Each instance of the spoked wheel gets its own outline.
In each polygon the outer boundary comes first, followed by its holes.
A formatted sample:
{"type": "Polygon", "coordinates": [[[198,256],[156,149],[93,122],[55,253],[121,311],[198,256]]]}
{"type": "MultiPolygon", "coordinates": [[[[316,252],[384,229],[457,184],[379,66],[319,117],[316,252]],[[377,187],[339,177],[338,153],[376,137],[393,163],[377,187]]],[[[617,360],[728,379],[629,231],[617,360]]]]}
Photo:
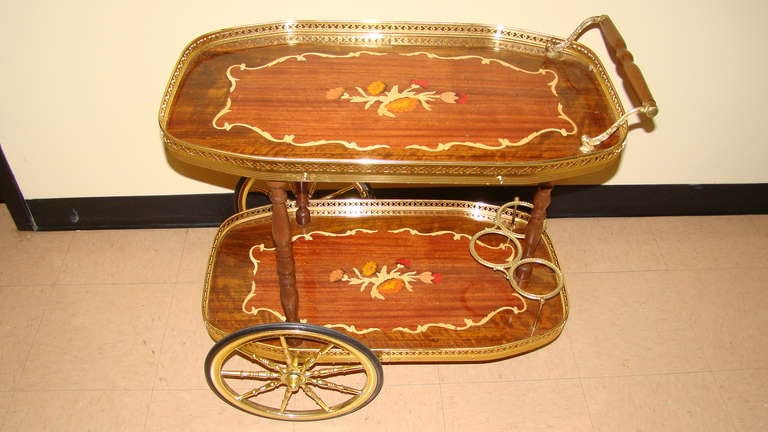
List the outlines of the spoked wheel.
{"type": "Polygon", "coordinates": [[[228,335],[215,344],[206,358],[205,367],[208,384],[224,401],[249,413],[274,419],[301,421],[328,419],[350,413],[361,408],[373,400],[381,389],[383,374],[380,362],[368,348],[350,337],[329,328],[297,323],[274,323],[247,328],[228,335]]]}
{"type": "MultiPolygon", "coordinates": [[[[249,194],[252,192],[257,192],[267,197],[268,192],[267,188],[255,178],[241,177],[235,187],[234,194],[234,204],[236,212],[241,212],[253,207],[249,202],[249,194]]],[[[369,185],[365,183],[353,183],[347,186],[323,196],[319,199],[333,199],[345,194],[353,190],[356,191],[360,198],[373,198],[371,189],[369,185]]],[[[315,184],[311,183],[311,192],[314,192],[315,184]]]]}

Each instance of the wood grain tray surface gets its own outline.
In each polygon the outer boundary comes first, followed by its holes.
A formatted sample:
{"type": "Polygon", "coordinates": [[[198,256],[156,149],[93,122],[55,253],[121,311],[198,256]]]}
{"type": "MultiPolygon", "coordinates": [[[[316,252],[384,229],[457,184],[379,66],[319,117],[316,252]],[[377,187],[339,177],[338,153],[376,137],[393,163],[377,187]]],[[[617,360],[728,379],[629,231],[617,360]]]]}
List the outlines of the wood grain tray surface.
{"type": "Polygon", "coordinates": [[[169,152],[185,161],[243,176],[292,181],[350,181],[485,184],[489,183],[518,184],[553,180],[595,170],[619,155],[626,132],[625,126],[588,155],[581,152],[581,135],[595,136],[606,131],[624,112],[604,68],[591,50],[575,42],[554,59],[546,55],[546,48],[562,39],[509,28],[465,24],[335,23],[309,21],[267,24],[212,32],[192,41],[179,60],[167,88],[160,111],[160,122],[169,152]]]}
{"type": "MultiPolygon", "coordinates": [[[[470,239],[476,232],[493,225],[497,207],[460,201],[418,201],[341,200],[337,201],[311,201],[312,223],[302,229],[294,224],[293,252],[296,264],[300,319],[305,322],[329,327],[354,337],[379,354],[383,361],[476,361],[502,358],[537,348],[558,336],[566,319],[568,309],[565,290],[543,304],[523,298],[512,289],[504,274],[479,264],[469,253],[470,239]]],[[[271,238],[271,217],[267,208],[237,214],[222,225],[213,246],[204,296],[203,311],[208,330],[214,339],[245,327],[284,320],[280,303],[274,251],[271,238]]],[[[513,251],[503,236],[488,235],[480,238],[476,249],[483,259],[502,263],[513,251]]],[[[530,291],[550,291],[554,285],[554,276],[545,266],[535,266],[532,279],[526,287],[530,291]]],[[[557,263],[556,255],[546,233],[535,256],[557,263]]],[[[511,225],[515,212],[506,212],[503,219],[511,225]]],[[[516,225],[525,225],[525,215],[518,214],[516,225]]]]}

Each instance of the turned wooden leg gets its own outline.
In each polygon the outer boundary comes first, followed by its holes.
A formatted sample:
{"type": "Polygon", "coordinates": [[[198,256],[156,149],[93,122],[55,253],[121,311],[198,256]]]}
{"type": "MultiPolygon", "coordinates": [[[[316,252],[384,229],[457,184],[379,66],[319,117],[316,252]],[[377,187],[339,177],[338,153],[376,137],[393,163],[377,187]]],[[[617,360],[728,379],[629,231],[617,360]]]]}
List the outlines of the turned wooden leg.
{"type": "MultiPolygon", "coordinates": [[[[532,257],[539,244],[544,227],[544,222],[546,218],[547,210],[551,202],[551,193],[554,186],[550,183],[541,183],[534,196],[533,203],[533,208],[525,230],[525,237],[522,243],[523,251],[522,257],[523,259],[532,257]]],[[[520,281],[526,281],[530,276],[532,266],[529,264],[524,264],[518,268],[516,275],[520,281]]]]}
{"type": "Polygon", "coordinates": [[[296,220],[299,226],[307,226],[310,222],[310,211],[308,210],[309,190],[309,183],[305,182],[297,182],[295,189],[297,209],[296,214],[296,220]]]}
{"type": "Polygon", "coordinates": [[[286,205],[287,197],[287,183],[281,182],[266,182],[269,190],[269,197],[272,204],[272,234],[276,249],[278,280],[281,301],[287,322],[298,322],[298,294],[295,276],[295,265],[292,248],[292,238],[289,218],[286,205]]]}

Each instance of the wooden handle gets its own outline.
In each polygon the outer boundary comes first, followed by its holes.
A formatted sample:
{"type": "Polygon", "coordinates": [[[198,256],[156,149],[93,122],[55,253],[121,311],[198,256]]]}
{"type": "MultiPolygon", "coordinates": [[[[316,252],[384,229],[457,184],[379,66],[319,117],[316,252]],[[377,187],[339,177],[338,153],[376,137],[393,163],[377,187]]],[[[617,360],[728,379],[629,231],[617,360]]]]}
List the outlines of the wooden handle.
{"type": "Polygon", "coordinates": [[[658,107],[639,68],[634,62],[633,56],[627,48],[625,41],[612,21],[607,15],[593,16],[585,20],[574,30],[568,38],[555,45],[547,47],[547,56],[555,57],[577,39],[586,29],[595,25],[599,26],[603,39],[613,58],[616,63],[617,71],[622,78],[627,81],[641,101],[640,111],[649,117],[653,117],[658,114],[658,107]]]}
{"type": "Polygon", "coordinates": [[[639,67],[635,64],[633,55],[627,48],[626,43],[613,22],[607,15],[599,16],[597,21],[607,47],[611,50],[616,62],[617,70],[621,76],[621,71],[625,72],[623,76],[634,90],[641,101],[643,107],[647,109],[642,111],[649,117],[653,117],[658,114],[658,107],[649,89],[646,81],[639,67]]]}

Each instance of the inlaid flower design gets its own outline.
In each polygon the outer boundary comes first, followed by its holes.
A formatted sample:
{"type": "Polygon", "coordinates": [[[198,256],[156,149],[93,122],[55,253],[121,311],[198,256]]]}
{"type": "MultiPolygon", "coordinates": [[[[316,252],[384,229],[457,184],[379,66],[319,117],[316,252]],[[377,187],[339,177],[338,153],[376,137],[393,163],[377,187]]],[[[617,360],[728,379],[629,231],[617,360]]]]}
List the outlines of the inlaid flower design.
{"type": "Polygon", "coordinates": [[[396,259],[394,266],[390,270],[386,264],[381,266],[374,261],[368,261],[358,268],[352,268],[351,274],[341,268],[333,270],[329,275],[329,282],[346,282],[351,285],[360,285],[361,292],[370,287],[371,298],[382,300],[386,299],[385,295],[394,295],[400,293],[403,289],[413,292],[413,283],[436,284],[442,282],[442,274],[428,271],[419,272],[411,270],[412,260],[405,258],[396,259]]]}
{"type": "Polygon", "coordinates": [[[453,104],[467,104],[468,98],[466,94],[449,91],[440,92],[434,91],[427,91],[429,84],[427,80],[415,79],[410,81],[408,87],[403,90],[396,84],[390,87],[382,81],[374,81],[368,84],[365,88],[355,87],[357,94],[349,94],[345,88],[339,87],[331,89],[326,92],[326,100],[347,100],[353,103],[364,103],[366,110],[378,103],[377,113],[382,116],[395,118],[397,114],[404,113],[416,110],[419,106],[428,111],[432,110],[431,104],[438,102],[453,104]]]}

